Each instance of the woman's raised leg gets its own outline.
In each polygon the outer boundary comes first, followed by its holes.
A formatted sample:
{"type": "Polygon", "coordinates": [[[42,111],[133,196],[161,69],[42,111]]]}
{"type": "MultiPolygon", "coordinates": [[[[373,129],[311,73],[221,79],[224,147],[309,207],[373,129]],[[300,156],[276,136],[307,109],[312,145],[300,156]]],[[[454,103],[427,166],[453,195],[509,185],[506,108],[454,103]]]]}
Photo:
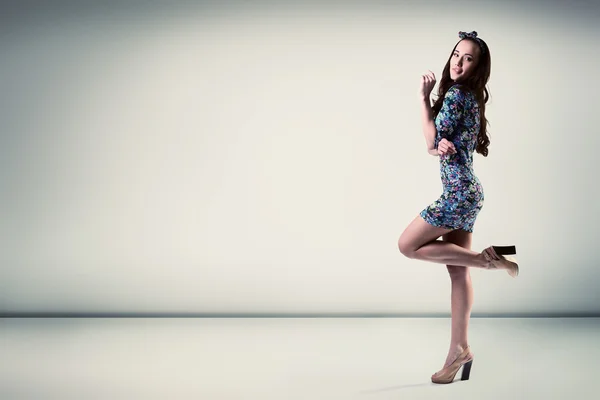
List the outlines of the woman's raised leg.
{"type": "Polygon", "coordinates": [[[460,246],[452,242],[437,240],[436,239],[453,231],[452,229],[447,229],[434,226],[428,223],[421,217],[417,216],[408,226],[401,235],[398,241],[398,246],[401,253],[409,258],[449,265],[467,266],[482,268],[488,268],[489,262],[482,253],[478,253],[460,246]]]}

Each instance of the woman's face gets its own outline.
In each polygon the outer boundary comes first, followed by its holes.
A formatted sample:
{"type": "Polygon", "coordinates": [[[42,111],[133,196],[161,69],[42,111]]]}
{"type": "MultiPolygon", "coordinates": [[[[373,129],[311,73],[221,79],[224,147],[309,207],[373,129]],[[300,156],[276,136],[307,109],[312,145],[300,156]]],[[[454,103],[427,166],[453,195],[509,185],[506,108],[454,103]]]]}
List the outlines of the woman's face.
{"type": "Polygon", "coordinates": [[[450,59],[450,78],[456,82],[462,81],[470,76],[475,69],[480,55],[480,49],[477,43],[470,40],[461,40],[457,45],[450,59]]]}

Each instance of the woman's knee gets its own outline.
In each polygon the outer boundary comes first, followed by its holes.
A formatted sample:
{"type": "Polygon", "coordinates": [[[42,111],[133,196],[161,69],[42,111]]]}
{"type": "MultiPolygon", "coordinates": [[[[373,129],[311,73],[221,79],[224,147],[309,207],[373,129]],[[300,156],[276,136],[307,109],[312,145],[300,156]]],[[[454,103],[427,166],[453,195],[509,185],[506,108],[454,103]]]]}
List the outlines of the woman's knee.
{"type": "Polygon", "coordinates": [[[405,238],[404,236],[401,236],[398,241],[398,246],[399,250],[402,254],[408,258],[414,258],[414,256],[416,249],[413,243],[405,238]]]}

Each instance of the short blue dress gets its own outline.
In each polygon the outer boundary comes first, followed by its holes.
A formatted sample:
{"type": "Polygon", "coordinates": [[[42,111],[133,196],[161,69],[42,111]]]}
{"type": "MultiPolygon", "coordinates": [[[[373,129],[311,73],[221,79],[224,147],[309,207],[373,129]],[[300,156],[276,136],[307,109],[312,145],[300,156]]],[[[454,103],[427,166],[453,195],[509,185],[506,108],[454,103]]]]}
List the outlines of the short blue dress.
{"type": "Polygon", "coordinates": [[[461,229],[472,233],[477,215],[483,206],[484,198],[483,188],[473,169],[473,154],[475,150],[480,126],[480,118],[479,107],[474,95],[469,91],[456,84],[449,89],[445,95],[442,106],[435,120],[437,134],[435,140],[435,149],[442,138],[452,142],[457,150],[455,154],[440,156],[440,173],[443,186],[443,192],[439,198],[420,213],[421,217],[428,223],[435,226],[450,229],[461,229]]]}

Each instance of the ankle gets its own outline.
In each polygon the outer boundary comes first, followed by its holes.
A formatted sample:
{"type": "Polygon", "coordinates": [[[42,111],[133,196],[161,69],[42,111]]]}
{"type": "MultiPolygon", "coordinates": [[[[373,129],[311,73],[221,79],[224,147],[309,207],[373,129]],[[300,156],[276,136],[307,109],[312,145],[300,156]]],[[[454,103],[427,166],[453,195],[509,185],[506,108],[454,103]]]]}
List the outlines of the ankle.
{"type": "Polygon", "coordinates": [[[491,263],[490,261],[486,259],[485,255],[482,253],[480,253],[476,255],[477,262],[477,266],[486,269],[490,269],[491,265],[491,263]]]}
{"type": "Polygon", "coordinates": [[[468,347],[468,343],[465,341],[466,342],[461,342],[451,343],[450,348],[452,350],[458,350],[463,351],[468,347]]]}

